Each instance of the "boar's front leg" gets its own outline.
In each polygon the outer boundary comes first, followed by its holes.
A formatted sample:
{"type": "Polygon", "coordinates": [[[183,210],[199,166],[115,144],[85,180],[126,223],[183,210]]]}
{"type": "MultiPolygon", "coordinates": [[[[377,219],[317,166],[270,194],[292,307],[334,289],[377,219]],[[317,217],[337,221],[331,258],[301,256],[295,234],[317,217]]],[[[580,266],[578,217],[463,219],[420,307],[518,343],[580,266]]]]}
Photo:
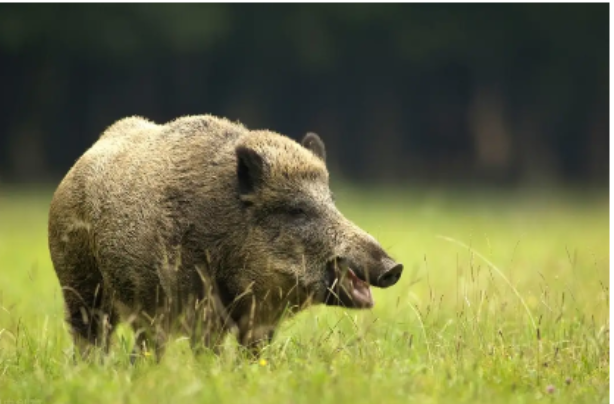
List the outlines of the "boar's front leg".
{"type": "Polygon", "coordinates": [[[204,349],[211,349],[215,354],[219,354],[222,343],[224,338],[228,332],[236,327],[234,322],[223,305],[218,295],[214,293],[210,293],[204,300],[197,302],[191,319],[190,342],[192,350],[196,356],[201,354],[204,349]]]}
{"type": "Polygon", "coordinates": [[[271,324],[271,321],[262,321],[265,319],[256,314],[255,306],[256,306],[254,301],[252,304],[252,309],[248,314],[242,315],[237,323],[238,333],[238,342],[247,349],[250,354],[255,358],[259,357],[262,349],[272,341],[276,327],[276,323],[271,324]]]}
{"type": "MultiPolygon", "coordinates": [[[[263,348],[270,344],[274,336],[276,326],[272,325],[258,325],[240,324],[238,332],[238,340],[240,344],[246,348],[251,355],[255,358],[259,357],[263,348]]],[[[243,321],[239,322],[243,324],[243,321]]],[[[249,321],[245,322],[249,324],[249,321]]]]}

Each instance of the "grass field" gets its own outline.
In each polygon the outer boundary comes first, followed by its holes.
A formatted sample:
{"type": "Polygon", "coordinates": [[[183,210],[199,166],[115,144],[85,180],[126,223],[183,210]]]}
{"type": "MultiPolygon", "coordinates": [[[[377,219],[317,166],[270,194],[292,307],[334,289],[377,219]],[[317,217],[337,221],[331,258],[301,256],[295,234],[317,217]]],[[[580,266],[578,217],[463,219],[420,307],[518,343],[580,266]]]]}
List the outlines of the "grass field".
{"type": "Polygon", "coordinates": [[[63,304],[59,287],[47,252],[46,227],[49,193],[0,191],[0,403],[104,402],[227,403],[449,403],[609,402],[609,219],[607,194],[574,196],[567,194],[511,194],[393,193],[381,191],[360,192],[336,190],[341,211],[373,235],[407,268],[400,282],[390,289],[375,291],[376,308],[368,312],[348,311],[337,308],[314,307],[287,321],[260,361],[250,362],[239,355],[234,342],[229,339],[222,354],[193,358],[186,340],[177,335],[159,366],[151,360],[130,366],[128,355],[132,345],[132,335],[125,326],[117,332],[108,362],[72,364],[71,340],[63,318],[63,304]],[[448,237],[467,246],[437,236],[448,237]]]}

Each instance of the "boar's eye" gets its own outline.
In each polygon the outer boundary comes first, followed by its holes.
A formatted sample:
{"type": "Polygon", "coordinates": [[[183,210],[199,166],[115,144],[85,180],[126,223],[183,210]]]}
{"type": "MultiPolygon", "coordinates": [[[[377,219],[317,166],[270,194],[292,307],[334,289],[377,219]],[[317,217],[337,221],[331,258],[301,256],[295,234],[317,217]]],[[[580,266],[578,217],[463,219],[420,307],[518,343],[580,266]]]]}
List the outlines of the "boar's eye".
{"type": "Polygon", "coordinates": [[[293,207],[288,210],[289,215],[296,218],[304,217],[306,216],[306,212],[304,208],[300,207],[293,207]]]}
{"type": "Polygon", "coordinates": [[[286,217],[292,220],[301,220],[307,217],[309,208],[300,204],[295,204],[285,203],[276,206],[272,208],[270,212],[276,215],[281,215],[286,217]]]}

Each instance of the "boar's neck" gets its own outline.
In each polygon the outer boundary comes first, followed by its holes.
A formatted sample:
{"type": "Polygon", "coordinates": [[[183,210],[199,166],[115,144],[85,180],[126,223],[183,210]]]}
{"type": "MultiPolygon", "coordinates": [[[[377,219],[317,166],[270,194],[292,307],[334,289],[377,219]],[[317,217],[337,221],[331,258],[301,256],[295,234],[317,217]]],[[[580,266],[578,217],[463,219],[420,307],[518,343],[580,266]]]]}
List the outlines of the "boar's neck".
{"type": "Polygon", "coordinates": [[[168,231],[166,239],[169,245],[180,246],[183,252],[182,265],[188,272],[197,266],[216,281],[222,301],[225,305],[231,303],[236,296],[228,280],[232,278],[236,263],[244,261],[239,256],[246,238],[247,224],[243,222],[240,202],[235,188],[226,184],[234,184],[234,164],[232,171],[221,169],[229,166],[218,161],[217,164],[206,166],[206,175],[195,169],[184,169],[174,178],[182,181],[174,181],[167,185],[164,200],[168,231]]]}

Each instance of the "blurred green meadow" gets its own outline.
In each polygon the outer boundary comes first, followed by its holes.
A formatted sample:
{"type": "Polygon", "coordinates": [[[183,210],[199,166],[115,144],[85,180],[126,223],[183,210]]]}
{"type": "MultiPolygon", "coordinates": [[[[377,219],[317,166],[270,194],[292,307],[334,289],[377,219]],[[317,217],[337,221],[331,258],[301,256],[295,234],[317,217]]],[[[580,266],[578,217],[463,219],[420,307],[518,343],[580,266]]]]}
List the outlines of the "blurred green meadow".
{"type": "Polygon", "coordinates": [[[48,255],[46,229],[50,190],[0,189],[0,403],[192,402],[239,403],[449,403],[609,402],[609,210],[607,193],[446,191],[334,188],[341,212],[379,239],[384,247],[406,267],[402,280],[390,289],[374,291],[376,306],[372,311],[354,311],[316,306],[284,322],[272,345],[266,348],[260,361],[245,360],[230,337],[220,357],[209,353],[194,359],[185,338],[176,335],[160,365],[149,359],[131,367],[129,359],[133,336],[126,326],[119,328],[106,363],[72,363],[70,334],[64,322],[61,292],[48,255]]]}

